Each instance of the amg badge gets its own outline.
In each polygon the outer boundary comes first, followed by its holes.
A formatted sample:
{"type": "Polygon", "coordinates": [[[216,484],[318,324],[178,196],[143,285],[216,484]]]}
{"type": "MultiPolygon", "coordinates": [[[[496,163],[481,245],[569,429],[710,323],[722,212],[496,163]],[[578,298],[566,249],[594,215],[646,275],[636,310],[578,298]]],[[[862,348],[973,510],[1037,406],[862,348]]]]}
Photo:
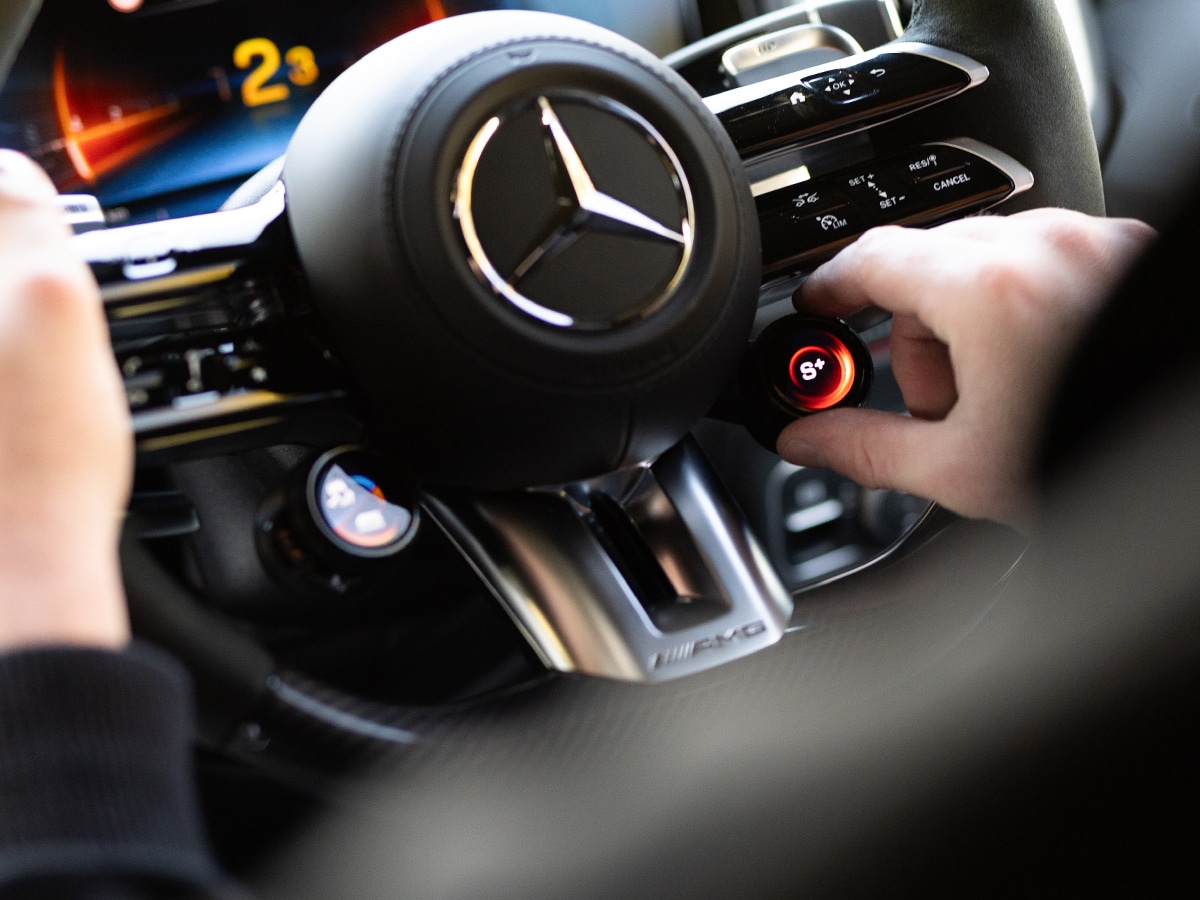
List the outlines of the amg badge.
{"type": "Polygon", "coordinates": [[[736,642],[754,637],[766,631],[767,627],[763,621],[757,620],[744,626],[728,629],[711,636],[688,642],[656,654],[651,661],[651,669],[659,669],[689,659],[704,651],[719,649],[736,642]]]}

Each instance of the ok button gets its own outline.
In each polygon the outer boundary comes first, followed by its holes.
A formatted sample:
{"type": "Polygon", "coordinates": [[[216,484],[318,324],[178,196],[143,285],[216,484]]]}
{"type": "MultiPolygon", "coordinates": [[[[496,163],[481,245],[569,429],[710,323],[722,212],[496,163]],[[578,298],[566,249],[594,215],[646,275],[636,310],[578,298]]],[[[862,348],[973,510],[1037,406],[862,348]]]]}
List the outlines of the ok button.
{"type": "Polygon", "coordinates": [[[875,94],[878,89],[863,84],[855,74],[846,70],[839,70],[802,80],[802,84],[824,99],[836,103],[846,103],[875,94]]]}

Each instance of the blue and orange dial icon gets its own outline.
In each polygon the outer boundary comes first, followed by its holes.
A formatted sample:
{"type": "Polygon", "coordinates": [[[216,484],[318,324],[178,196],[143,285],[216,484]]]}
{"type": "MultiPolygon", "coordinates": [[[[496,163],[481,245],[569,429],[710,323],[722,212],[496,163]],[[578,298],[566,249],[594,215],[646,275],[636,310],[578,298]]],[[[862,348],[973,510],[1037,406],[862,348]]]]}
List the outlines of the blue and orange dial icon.
{"type": "Polygon", "coordinates": [[[404,546],[413,535],[416,523],[415,504],[390,496],[378,481],[369,474],[370,464],[363,453],[351,451],[329,460],[320,468],[313,482],[310,500],[315,505],[322,531],[344,550],[358,556],[377,556],[388,555],[404,546]]]}

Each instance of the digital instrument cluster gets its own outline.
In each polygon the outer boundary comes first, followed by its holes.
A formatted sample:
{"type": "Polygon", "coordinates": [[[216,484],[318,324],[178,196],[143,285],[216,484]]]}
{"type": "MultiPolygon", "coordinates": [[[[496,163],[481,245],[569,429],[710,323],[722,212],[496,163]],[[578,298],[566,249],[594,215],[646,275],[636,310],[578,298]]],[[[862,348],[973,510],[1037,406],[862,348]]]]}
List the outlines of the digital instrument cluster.
{"type": "MultiPolygon", "coordinates": [[[[325,86],[358,58],[396,35],[448,15],[499,6],[556,7],[556,3],[526,4],[497,0],[215,0],[47,0],[0,94],[0,145],[28,153],[48,170],[61,191],[97,195],[111,225],[213,211],[241,181],[281,154],[303,114],[325,86]]],[[[597,2],[589,17],[611,15],[616,5],[597,2]]]]}

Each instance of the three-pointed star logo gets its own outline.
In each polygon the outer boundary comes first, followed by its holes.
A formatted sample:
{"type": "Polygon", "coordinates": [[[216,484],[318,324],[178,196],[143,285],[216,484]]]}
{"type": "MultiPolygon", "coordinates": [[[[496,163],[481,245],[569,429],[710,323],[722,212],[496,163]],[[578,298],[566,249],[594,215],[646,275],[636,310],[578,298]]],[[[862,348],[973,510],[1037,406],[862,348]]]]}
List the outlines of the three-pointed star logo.
{"type": "Polygon", "coordinates": [[[687,237],[680,231],[673,230],[624,202],[598,190],[558,115],[546,97],[540,95],[537,99],[548,159],[554,180],[556,208],[545,229],[536,237],[511,274],[509,283],[515,285],[542,265],[561,253],[588,231],[687,245],[687,237]]]}

